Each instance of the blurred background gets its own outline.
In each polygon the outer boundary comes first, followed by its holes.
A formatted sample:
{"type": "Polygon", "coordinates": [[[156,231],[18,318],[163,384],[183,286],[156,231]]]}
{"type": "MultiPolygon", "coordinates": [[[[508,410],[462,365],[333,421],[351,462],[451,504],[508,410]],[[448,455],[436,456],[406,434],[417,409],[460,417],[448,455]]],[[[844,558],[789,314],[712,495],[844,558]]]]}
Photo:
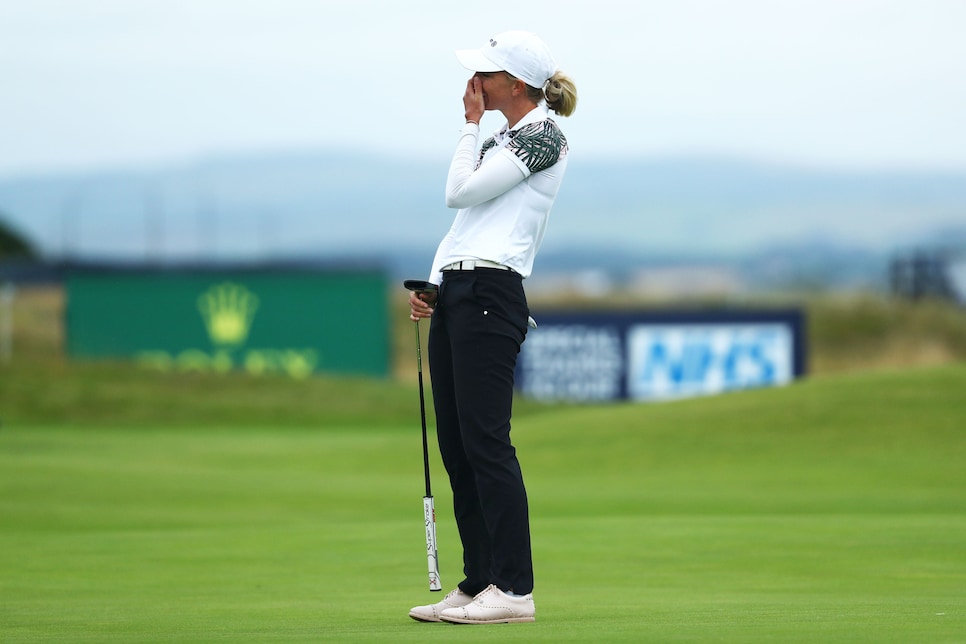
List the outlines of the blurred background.
{"type": "MultiPolygon", "coordinates": [[[[528,292],[536,299],[601,300],[619,308],[643,300],[709,299],[724,302],[816,296],[934,298],[960,306],[966,293],[966,129],[960,125],[966,109],[966,44],[961,37],[966,5],[954,0],[784,0],[645,2],[495,1],[470,7],[432,0],[408,2],[278,0],[274,3],[198,1],[42,0],[0,5],[0,228],[0,279],[21,292],[32,284],[60,284],[68,266],[97,263],[160,267],[278,263],[377,268],[390,280],[427,275],[434,250],[454,216],[443,204],[445,173],[463,116],[461,98],[468,72],[458,65],[452,50],[479,46],[496,32],[517,27],[539,32],[579,88],[577,114],[560,122],[571,145],[571,161],[528,292]]],[[[500,114],[486,115],[484,133],[501,127],[500,114]]]]}

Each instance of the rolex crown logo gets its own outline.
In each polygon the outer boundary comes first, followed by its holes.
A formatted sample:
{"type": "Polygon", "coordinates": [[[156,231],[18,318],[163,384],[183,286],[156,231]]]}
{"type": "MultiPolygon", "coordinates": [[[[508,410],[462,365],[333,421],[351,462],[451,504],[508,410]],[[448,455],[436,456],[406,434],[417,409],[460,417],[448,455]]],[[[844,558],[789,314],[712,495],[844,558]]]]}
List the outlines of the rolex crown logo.
{"type": "Polygon", "coordinates": [[[239,345],[244,343],[247,338],[255,312],[259,304],[259,298],[243,286],[228,282],[212,287],[198,298],[198,305],[210,338],[215,345],[239,345]]]}

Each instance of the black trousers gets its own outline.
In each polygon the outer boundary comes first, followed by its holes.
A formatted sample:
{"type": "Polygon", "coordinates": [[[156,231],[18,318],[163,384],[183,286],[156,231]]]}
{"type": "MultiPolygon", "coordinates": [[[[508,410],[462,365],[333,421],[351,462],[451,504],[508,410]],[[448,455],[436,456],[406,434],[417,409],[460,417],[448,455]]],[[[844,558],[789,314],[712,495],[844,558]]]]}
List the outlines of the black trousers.
{"type": "Polygon", "coordinates": [[[525,595],[533,590],[533,577],[527,497],[520,466],[510,438],[510,425],[515,363],[527,330],[528,308],[520,274],[496,269],[445,272],[430,327],[429,358],[440,453],[453,490],[454,514],[463,547],[464,577],[458,588],[473,596],[492,583],[502,590],[525,595]]]}

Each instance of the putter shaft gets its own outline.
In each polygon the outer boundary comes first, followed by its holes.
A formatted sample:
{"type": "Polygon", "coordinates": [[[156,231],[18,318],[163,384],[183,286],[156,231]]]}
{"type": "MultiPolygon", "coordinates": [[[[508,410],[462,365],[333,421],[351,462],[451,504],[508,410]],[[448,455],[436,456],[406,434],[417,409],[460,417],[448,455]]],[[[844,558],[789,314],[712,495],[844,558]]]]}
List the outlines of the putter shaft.
{"type": "Polygon", "coordinates": [[[415,324],[416,334],[417,362],[421,421],[424,470],[425,484],[425,497],[432,497],[429,461],[426,415],[425,407],[423,377],[420,338],[418,319],[415,324]]]}

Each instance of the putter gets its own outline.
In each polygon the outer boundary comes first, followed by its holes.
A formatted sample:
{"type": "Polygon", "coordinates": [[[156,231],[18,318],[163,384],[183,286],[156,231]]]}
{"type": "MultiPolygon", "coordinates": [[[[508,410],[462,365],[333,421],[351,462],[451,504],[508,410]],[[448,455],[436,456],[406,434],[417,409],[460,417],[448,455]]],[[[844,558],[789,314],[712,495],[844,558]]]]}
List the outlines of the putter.
{"type": "MultiPolygon", "coordinates": [[[[425,484],[425,495],[423,499],[423,508],[425,529],[429,587],[430,591],[442,591],[439,571],[436,532],[434,501],[431,489],[428,444],[421,355],[419,325],[417,320],[415,324],[420,409],[422,428],[422,441],[425,484]]],[[[418,280],[406,280],[403,285],[409,290],[418,293],[430,292],[435,294],[439,287],[429,282],[418,280]]]]}

